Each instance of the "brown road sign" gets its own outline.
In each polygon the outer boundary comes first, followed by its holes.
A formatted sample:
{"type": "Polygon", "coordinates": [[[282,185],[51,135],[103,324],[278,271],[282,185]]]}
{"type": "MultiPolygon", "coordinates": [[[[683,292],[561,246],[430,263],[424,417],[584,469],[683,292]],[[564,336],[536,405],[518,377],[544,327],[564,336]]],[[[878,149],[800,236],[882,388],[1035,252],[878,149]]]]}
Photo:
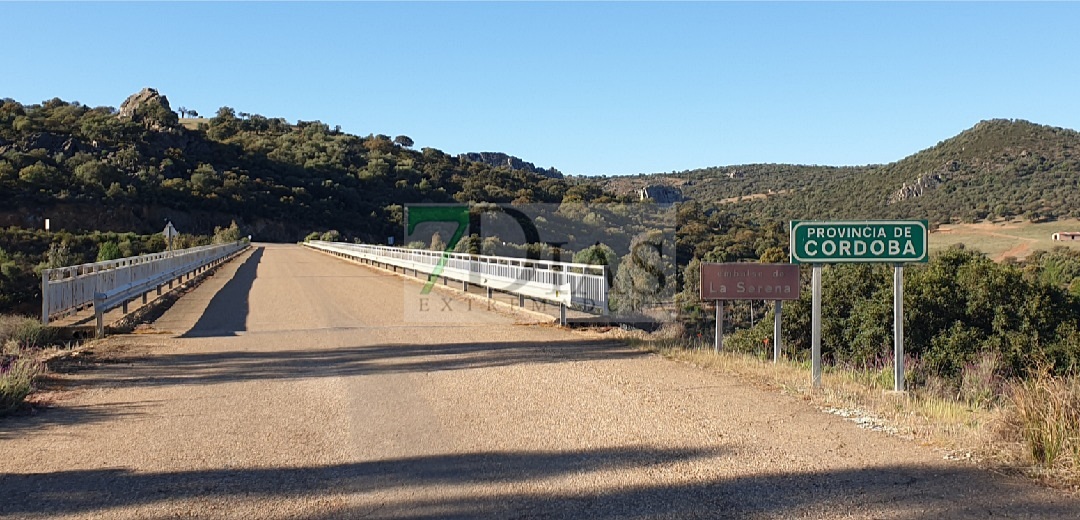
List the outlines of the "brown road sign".
{"type": "Polygon", "coordinates": [[[794,300],[800,298],[799,267],[794,264],[723,263],[722,263],[701,263],[700,292],[702,300],[737,300],[744,299],[777,300],[794,300]]]}

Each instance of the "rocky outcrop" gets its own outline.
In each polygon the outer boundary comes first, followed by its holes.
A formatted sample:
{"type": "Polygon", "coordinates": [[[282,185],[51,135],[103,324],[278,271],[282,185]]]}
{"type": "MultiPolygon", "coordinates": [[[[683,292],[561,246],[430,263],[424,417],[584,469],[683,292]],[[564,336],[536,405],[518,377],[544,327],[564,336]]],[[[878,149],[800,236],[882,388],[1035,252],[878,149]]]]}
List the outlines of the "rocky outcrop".
{"type": "Polygon", "coordinates": [[[27,153],[33,150],[44,150],[51,156],[60,156],[66,159],[80,152],[92,152],[97,149],[92,145],[85,143],[77,138],[66,135],[55,134],[50,132],[35,132],[15,142],[6,141],[0,138],[0,155],[12,151],[27,153]]]}
{"type": "Polygon", "coordinates": [[[144,123],[150,129],[161,130],[177,125],[179,121],[177,114],[172,111],[168,99],[153,88],[144,88],[139,92],[128,97],[120,106],[118,117],[125,118],[144,123]]]}
{"type": "Polygon", "coordinates": [[[639,198],[642,200],[652,200],[661,204],[665,204],[681,202],[683,199],[681,191],[677,188],[666,185],[654,185],[641,188],[638,191],[639,198]]]}
{"type": "Polygon", "coordinates": [[[516,157],[497,152],[472,152],[460,154],[457,158],[461,161],[475,162],[494,167],[505,167],[511,170],[518,171],[525,171],[538,174],[552,178],[563,178],[563,174],[554,168],[537,168],[533,163],[524,161],[516,157]]]}
{"type": "Polygon", "coordinates": [[[922,196],[927,192],[936,188],[945,181],[944,177],[939,172],[930,172],[919,176],[913,183],[904,183],[900,189],[893,196],[893,202],[898,202],[922,196]]]}
{"type": "Polygon", "coordinates": [[[119,111],[119,117],[124,118],[132,118],[136,117],[144,105],[157,105],[171,111],[167,97],[161,95],[156,89],[150,88],[144,88],[139,92],[128,97],[121,105],[119,111]]]}

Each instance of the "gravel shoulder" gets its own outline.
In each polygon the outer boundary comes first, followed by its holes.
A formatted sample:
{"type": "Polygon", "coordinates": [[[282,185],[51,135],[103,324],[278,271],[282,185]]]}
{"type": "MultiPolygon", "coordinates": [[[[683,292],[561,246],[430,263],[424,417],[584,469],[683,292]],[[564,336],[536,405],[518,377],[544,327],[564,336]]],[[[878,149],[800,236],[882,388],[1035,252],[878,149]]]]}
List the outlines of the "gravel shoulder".
{"type": "Polygon", "coordinates": [[[894,436],[864,430],[849,421],[816,410],[794,397],[755,387],[594,336],[557,329],[521,314],[488,311],[477,303],[434,292],[426,313],[447,307],[458,314],[428,319],[420,311],[420,284],[291,245],[261,245],[220,270],[163,314],[146,333],[112,337],[94,349],[100,354],[71,362],[53,386],[51,407],[31,416],[0,420],[0,517],[9,518],[489,518],[987,518],[1080,518],[1080,500],[1015,477],[996,475],[894,436]]]}

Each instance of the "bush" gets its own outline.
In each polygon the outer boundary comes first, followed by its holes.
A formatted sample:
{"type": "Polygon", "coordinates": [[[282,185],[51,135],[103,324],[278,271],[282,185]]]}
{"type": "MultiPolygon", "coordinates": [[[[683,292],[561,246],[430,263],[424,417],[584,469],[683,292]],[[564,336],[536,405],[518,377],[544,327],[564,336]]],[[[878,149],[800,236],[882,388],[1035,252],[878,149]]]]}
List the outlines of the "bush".
{"type": "Polygon", "coordinates": [[[123,257],[119,245],[115,242],[111,241],[107,241],[100,244],[97,256],[97,261],[100,262],[119,259],[123,257]]]}
{"type": "MultiPolygon", "coordinates": [[[[924,362],[923,380],[929,381],[934,377],[942,377],[970,404],[986,404],[999,379],[1024,377],[1042,364],[1059,376],[1080,367],[1080,302],[1062,287],[1042,281],[1038,264],[1022,268],[994,263],[983,254],[962,249],[951,249],[935,254],[927,264],[906,269],[904,295],[905,351],[924,362]]],[[[836,265],[824,269],[821,342],[824,359],[834,364],[863,366],[892,349],[892,275],[888,266],[836,265]]],[[[810,350],[811,292],[804,289],[801,298],[784,307],[785,344],[803,357],[810,350]]]]}
{"type": "Polygon", "coordinates": [[[1001,375],[1000,355],[996,352],[986,351],[977,356],[975,360],[964,367],[961,373],[959,394],[962,399],[971,405],[988,407],[996,403],[1003,392],[1004,379],[1001,375]]]}
{"type": "Polygon", "coordinates": [[[235,221],[232,221],[229,227],[215,227],[211,242],[215,244],[223,244],[237,242],[241,240],[242,236],[241,232],[235,221]]]}
{"type": "Polygon", "coordinates": [[[13,343],[19,347],[26,348],[42,347],[55,341],[55,330],[43,325],[37,320],[32,318],[17,316],[0,315],[0,344],[13,343]]]}
{"type": "Polygon", "coordinates": [[[35,360],[27,350],[18,346],[14,341],[9,341],[4,344],[3,351],[0,355],[0,415],[8,414],[18,408],[29,393],[34,389],[33,384],[35,378],[44,372],[43,364],[35,360]]]}

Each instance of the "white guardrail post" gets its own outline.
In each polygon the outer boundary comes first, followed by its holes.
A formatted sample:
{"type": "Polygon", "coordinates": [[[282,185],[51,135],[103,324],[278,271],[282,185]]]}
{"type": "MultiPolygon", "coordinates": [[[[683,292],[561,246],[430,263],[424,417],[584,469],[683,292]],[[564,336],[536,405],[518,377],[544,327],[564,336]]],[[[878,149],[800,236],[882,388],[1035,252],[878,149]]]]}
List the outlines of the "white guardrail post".
{"type": "Polygon", "coordinates": [[[396,267],[481,286],[485,288],[551,302],[565,306],[608,315],[606,266],[530,259],[466,254],[350,243],[312,241],[303,243],[308,247],[352,259],[381,263],[387,266],[396,267]]]}
{"type": "Polygon", "coordinates": [[[42,325],[49,325],[50,309],[49,297],[50,291],[47,290],[49,279],[49,274],[47,269],[42,272],[41,292],[42,290],[42,325]]]}
{"type": "Polygon", "coordinates": [[[47,325],[53,317],[69,315],[93,305],[99,321],[99,336],[103,331],[100,324],[103,312],[137,297],[144,292],[152,290],[177,278],[229,257],[248,247],[248,242],[242,242],[204,246],[175,251],[144,255],[88,264],[44,270],[42,274],[42,322],[47,325]]]}

